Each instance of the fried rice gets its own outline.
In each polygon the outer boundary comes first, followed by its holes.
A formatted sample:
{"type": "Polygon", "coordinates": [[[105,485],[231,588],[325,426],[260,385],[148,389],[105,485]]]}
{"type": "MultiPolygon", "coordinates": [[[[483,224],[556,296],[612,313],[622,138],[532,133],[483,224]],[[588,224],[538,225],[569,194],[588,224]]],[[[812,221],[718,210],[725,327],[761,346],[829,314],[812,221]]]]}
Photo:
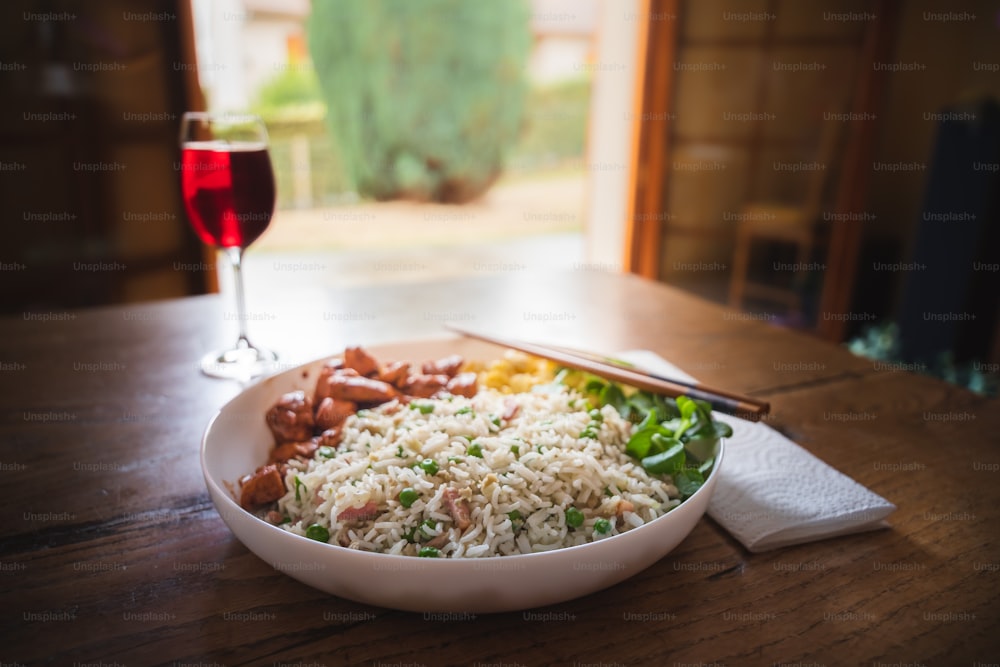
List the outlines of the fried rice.
{"type": "Polygon", "coordinates": [[[633,427],[610,406],[594,411],[583,396],[565,387],[551,385],[540,391],[505,394],[487,387],[471,398],[452,396],[401,403],[395,400],[347,418],[338,448],[323,448],[308,462],[292,461],[285,476],[287,492],[278,502],[284,529],[303,536],[314,525],[327,530],[330,543],[367,551],[401,555],[480,558],[548,551],[604,539],[650,522],[680,503],[678,491],[668,477],[651,476],[623,451],[633,427]]]}

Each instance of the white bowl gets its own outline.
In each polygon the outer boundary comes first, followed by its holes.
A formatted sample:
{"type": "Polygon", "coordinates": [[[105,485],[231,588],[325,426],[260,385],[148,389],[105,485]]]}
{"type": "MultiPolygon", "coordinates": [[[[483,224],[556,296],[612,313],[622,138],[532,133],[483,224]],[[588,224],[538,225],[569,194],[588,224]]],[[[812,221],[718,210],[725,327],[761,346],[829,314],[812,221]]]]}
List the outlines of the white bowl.
{"type": "MultiPolygon", "coordinates": [[[[619,583],[660,560],[689,534],[706,510],[718,476],[724,449],[721,442],[713,470],[702,488],[676,508],[641,527],[592,543],[547,552],[482,559],[431,559],[362,552],[301,537],[270,524],[242,509],[226,488],[265,462],[274,441],[264,421],[265,411],[285,392],[301,389],[311,392],[324,358],[268,378],[250,387],[225,405],[210,421],[202,441],[201,463],[209,494],[226,524],[247,548],[278,570],[310,586],[344,598],[373,605],[409,611],[486,613],[527,609],[580,597],[619,583]]],[[[502,354],[502,349],[467,339],[451,338],[369,347],[378,358],[423,361],[458,353],[469,359],[491,360],[502,354]]]]}

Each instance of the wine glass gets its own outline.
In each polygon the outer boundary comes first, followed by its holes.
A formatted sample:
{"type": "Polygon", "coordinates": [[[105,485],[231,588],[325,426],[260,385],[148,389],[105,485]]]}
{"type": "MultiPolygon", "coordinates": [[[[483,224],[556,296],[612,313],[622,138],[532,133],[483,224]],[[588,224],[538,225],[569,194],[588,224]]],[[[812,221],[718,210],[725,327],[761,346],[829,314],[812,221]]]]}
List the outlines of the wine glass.
{"type": "Polygon", "coordinates": [[[200,360],[201,370],[208,376],[244,380],[268,373],[274,367],[277,357],[273,352],[253,345],[248,338],[242,272],[243,251],[266,230],[272,217],[276,195],[275,182],[268,150],[268,137],[265,125],[257,115],[239,113],[185,112],[181,122],[181,190],[190,223],[203,242],[222,249],[233,269],[239,336],[233,348],[208,353],[200,360]]]}

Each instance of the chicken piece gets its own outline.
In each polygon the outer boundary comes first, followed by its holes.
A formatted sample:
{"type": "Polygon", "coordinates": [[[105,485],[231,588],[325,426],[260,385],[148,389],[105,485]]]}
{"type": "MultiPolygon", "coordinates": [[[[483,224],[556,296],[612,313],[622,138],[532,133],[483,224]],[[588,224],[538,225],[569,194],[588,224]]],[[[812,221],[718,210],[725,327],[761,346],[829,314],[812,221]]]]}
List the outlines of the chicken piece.
{"type": "Polygon", "coordinates": [[[409,375],[410,365],[408,362],[396,361],[385,365],[379,375],[379,379],[400,388],[409,375]]]}
{"type": "Polygon", "coordinates": [[[338,370],[344,367],[341,359],[333,359],[326,362],[320,369],[313,395],[313,404],[317,406],[326,395],[321,395],[321,390],[326,386],[326,380],[338,370]]]}
{"type": "Polygon", "coordinates": [[[442,499],[448,512],[452,516],[458,530],[463,531],[471,525],[471,511],[467,500],[462,498],[458,490],[451,488],[446,488],[442,495],[442,499]]]}
{"type": "Polygon", "coordinates": [[[243,477],[240,481],[240,506],[251,511],[269,504],[281,498],[286,492],[284,482],[278,466],[274,464],[269,464],[257,469],[253,474],[243,477]]]}
{"type": "Polygon", "coordinates": [[[360,376],[370,376],[379,374],[380,370],[380,365],[378,361],[364,349],[360,347],[350,347],[345,349],[344,354],[344,366],[357,371],[360,376]]]}
{"type": "Polygon", "coordinates": [[[450,356],[434,361],[425,362],[422,366],[422,372],[426,375],[445,375],[449,377],[453,377],[458,373],[465,360],[459,355],[450,355],[450,356]]]}
{"type": "Polygon", "coordinates": [[[340,444],[342,437],[342,427],[336,427],[324,430],[318,438],[317,437],[318,446],[321,447],[325,446],[335,448],[340,444]]]}
{"type": "Polygon", "coordinates": [[[342,374],[334,374],[327,381],[328,396],[336,400],[345,400],[357,403],[372,403],[379,404],[389,401],[398,396],[398,392],[394,386],[382,381],[364,377],[351,376],[342,374]]]}
{"type": "Polygon", "coordinates": [[[418,398],[430,398],[446,388],[450,378],[446,375],[440,374],[429,375],[425,374],[422,375],[412,375],[408,377],[401,390],[406,394],[418,398]]]}
{"type": "Polygon", "coordinates": [[[318,438],[313,438],[308,441],[298,442],[286,442],[278,445],[272,449],[269,458],[269,463],[283,463],[293,458],[307,460],[313,456],[319,445],[318,438]]]}
{"type": "Polygon", "coordinates": [[[266,412],[266,422],[275,438],[276,443],[280,444],[286,442],[302,442],[312,437],[315,426],[312,408],[312,402],[302,390],[286,393],[266,412]]]}
{"type": "Polygon", "coordinates": [[[317,382],[313,397],[313,402],[314,406],[318,406],[324,398],[330,397],[329,388],[329,381],[332,376],[355,377],[359,376],[356,370],[339,366],[327,365],[322,368],[317,382]]]}
{"type": "Polygon", "coordinates": [[[378,503],[375,501],[371,501],[360,507],[350,507],[343,510],[337,515],[337,520],[343,522],[360,522],[375,518],[379,514],[378,503]]]}
{"type": "Polygon", "coordinates": [[[448,392],[454,395],[470,398],[476,395],[478,388],[478,383],[477,374],[472,372],[460,373],[451,378],[446,385],[448,392]]]}
{"type": "Polygon", "coordinates": [[[340,426],[347,418],[357,412],[358,407],[355,402],[346,400],[336,400],[330,397],[326,397],[317,405],[315,415],[315,424],[317,429],[325,430],[340,426]]]}

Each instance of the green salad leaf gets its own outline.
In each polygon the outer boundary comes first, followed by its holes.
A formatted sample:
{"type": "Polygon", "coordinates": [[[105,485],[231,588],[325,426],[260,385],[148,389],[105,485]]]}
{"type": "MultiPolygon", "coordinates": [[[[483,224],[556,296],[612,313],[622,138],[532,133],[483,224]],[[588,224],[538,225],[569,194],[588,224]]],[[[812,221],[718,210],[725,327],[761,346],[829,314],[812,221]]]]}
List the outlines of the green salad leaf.
{"type": "Polygon", "coordinates": [[[694,494],[703,484],[714,465],[714,456],[719,439],[732,436],[732,429],[727,423],[713,420],[711,406],[707,402],[680,396],[675,399],[641,390],[636,391],[596,376],[563,368],[557,376],[557,382],[582,392],[596,409],[609,404],[635,425],[625,450],[628,455],[639,461],[648,473],[658,475],[670,475],[683,500],[694,494]]]}

